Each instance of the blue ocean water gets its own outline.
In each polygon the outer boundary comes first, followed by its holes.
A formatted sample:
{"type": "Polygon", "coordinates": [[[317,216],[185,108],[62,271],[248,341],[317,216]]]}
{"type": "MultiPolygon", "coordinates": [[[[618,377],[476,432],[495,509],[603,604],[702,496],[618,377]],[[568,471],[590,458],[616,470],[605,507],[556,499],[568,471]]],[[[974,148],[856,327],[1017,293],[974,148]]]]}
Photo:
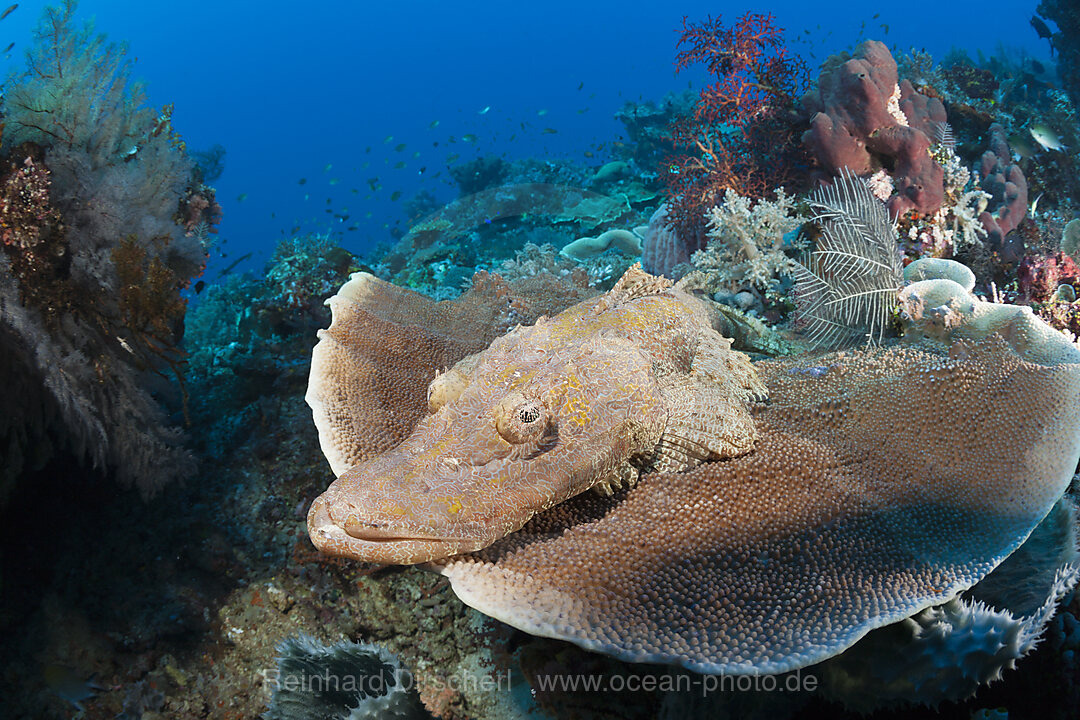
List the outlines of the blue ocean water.
{"type": "MultiPolygon", "coordinates": [[[[146,81],[151,105],[175,104],[174,124],[193,151],[219,144],[226,149],[226,170],[214,184],[225,214],[218,251],[211,259],[207,277],[249,252],[239,269],[260,269],[278,241],[296,229],[340,232],[343,247],[360,254],[408,228],[403,202],[422,189],[444,203],[458,194],[445,166],[489,154],[513,159],[556,156],[599,166],[608,160],[603,149],[624,133],[614,114],[627,101],[660,100],[665,93],[705,79],[701,73],[674,74],[675,45],[683,16],[694,22],[712,14],[732,22],[746,12],[772,12],[793,48],[804,55],[813,70],[831,53],[854,47],[862,39],[879,39],[896,49],[924,48],[939,60],[953,47],[990,55],[1000,46],[1047,61],[1050,47],[1028,23],[1036,3],[995,2],[981,5],[947,4],[916,12],[905,4],[779,2],[766,5],[689,1],[676,4],[554,1],[520,4],[497,2],[240,2],[149,3],[141,0],[83,0],[78,13],[115,41],[125,41],[137,63],[134,75],[146,81]]],[[[21,70],[29,34],[48,2],[24,2],[0,24],[0,46],[15,45],[4,57],[0,73],[21,70]]]]}

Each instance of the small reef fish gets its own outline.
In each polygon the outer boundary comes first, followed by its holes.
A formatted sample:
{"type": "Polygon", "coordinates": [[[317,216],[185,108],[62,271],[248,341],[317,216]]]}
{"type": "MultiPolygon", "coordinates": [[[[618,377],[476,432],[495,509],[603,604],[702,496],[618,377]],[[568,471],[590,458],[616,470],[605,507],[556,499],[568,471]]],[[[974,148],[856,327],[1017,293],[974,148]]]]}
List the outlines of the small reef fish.
{"type": "Polygon", "coordinates": [[[239,264],[253,255],[253,252],[248,252],[236,259],[225,268],[219,272],[217,277],[219,278],[223,277],[229,273],[239,264]]]}
{"type": "Polygon", "coordinates": [[[390,197],[391,201],[396,201],[402,196],[402,192],[400,191],[394,191],[391,195],[390,197]]]}
{"type": "Polygon", "coordinates": [[[328,181],[329,185],[333,186],[339,184],[340,180],[337,178],[332,178],[328,181]]]}
{"type": "Polygon", "coordinates": [[[1042,197],[1043,197],[1044,193],[1040,193],[1031,204],[1029,210],[1028,215],[1033,219],[1037,217],[1037,210],[1038,204],[1042,197]]]}
{"type": "Polygon", "coordinates": [[[405,161],[398,161],[393,167],[396,169],[402,169],[406,167],[406,165],[405,161]]]}
{"type": "Polygon", "coordinates": [[[388,144],[392,142],[394,138],[393,135],[387,135],[383,142],[384,144],[388,144]]]}
{"type": "Polygon", "coordinates": [[[1036,142],[1046,150],[1062,151],[1066,149],[1055,132],[1046,125],[1041,123],[1038,123],[1029,127],[1029,133],[1036,142]]]}
{"type": "Polygon", "coordinates": [[[298,180],[298,185],[302,185],[306,184],[307,180],[307,179],[303,177],[298,180]]]}
{"type": "Polygon", "coordinates": [[[329,163],[324,166],[323,171],[323,173],[328,172],[332,169],[333,165],[329,163]]]}
{"type": "Polygon", "coordinates": [[[4,51],[5,54],[10,53],[12,49],[13,50],[15,46],[15,42],[11,42],[4,51]]]}
{"type": "Polygon", "coordinates": [[[6,8],[0,15],[0,20],[4,19],[17,9],[19,5],[16,3],[6,8]]]}
{"type": "Polygon", "coordinates": [[[542,134],[556,134],[557,130],[553,128],[549,127],[542,129],[542,134]]]}
{"type": "Polygon", "coordinates": [[[542,110],[538,110],[537,115],[539,116],[543,116],[547,114],[549,110],[545,109],[540,109],[542,110]]]}
{"type": "Polygon", "coordinates": [[[1037,151],[1037,147],[1033,142],[1029,134],[1018,133],[1008,136],[1008,145],[1016,158],[1029,158],[1034,156],[1037,151]]]}
{"type": "Polygon", "coordinates": [[[246,193],[242,193],[237,196],[237,202],[243,202],[248,198],[248,194],[246,193]]]}
{"type": "Polygon", "coordinates": [[[399,152],[404,151],[407,147],[405,143],[401,143],[396,146],[395,146],[394,150],[395,152],[399,152]]]}
{"type": "MultiPolygon", "coordinates": [[[[92,698],[100,691],[106,689],[94,682],[94,675],[86,680],[69,667],[49,664],[43,668],[43,678],[50,693],[69,703],[81,713],[85,711],[81,703],[92,698]]],[[[4,13],[5,17],[16,6],[12,6],[4,13]]]]}
{"type": "Polygon", "coordinates": [[[466,134],[462,136],[462,140],[467,143],[472,143],[477,140],[477,136],[473,134],[466,134]]]}
{"type": "Polygon", "coordinates": [[[483,115],[490,111],[491,107],[492,106],[485,106],[483,109],[478,112],[479,115],[483,115]]]}
{"type": "Polygon", "coordinates": [[[433,120],[429,125],[429,129],[434,129],[438,127],[441,121],[437,120],[433,120]]]}
{"type": "Polygon", "coordinates": [[[1038,15],[1033,15],[1030,20],[1030,24],[1035,30],[1040,39],[1052,39],[1052,33],[1046,23],[1038,15]]]}

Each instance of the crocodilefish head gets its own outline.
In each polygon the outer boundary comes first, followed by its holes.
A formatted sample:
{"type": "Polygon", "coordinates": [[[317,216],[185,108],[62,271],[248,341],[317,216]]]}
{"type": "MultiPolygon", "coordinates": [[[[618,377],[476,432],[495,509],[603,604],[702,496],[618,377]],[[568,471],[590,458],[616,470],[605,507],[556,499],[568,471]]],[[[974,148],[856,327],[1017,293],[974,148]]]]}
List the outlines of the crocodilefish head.
{"type": "Polygon", "coordinates": [[[488,350],[467,358],[434,379],[428,390],[429,412],[401,444],[342,473],[314,503],[308,514],[309,531],[314,544],[325,553],[381,563],[413,564],[480,549],[524,525],[534,515],[600,483],[609,489],[633,471],[633,461],[653,449],[663,429],[663,408],[650,360],[628,341],[600,334],[579,342],[551,343],[542,323],[498,339],[488,350]]]}

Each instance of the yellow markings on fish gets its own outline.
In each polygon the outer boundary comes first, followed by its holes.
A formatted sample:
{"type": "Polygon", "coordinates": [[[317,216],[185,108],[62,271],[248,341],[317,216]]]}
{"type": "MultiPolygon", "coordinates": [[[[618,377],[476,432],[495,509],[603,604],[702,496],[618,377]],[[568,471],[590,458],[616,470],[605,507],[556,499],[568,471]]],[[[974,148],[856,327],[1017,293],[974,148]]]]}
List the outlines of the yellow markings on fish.
{"type": "Polygon", "coordinates": [[[462,510],[463,506],[459,498],[456,497],[446,502],[448,503],[447,512],[450,514],[456,514],[462,510]]]}
{"type": "Polygon", "coordinates": [[[565,403],[564,410],[568,416],[568,422],[583,428],[588,426],[591,422],[591,418],[589,414],[589,406],[580,395],[576,395],[565,403]]]}

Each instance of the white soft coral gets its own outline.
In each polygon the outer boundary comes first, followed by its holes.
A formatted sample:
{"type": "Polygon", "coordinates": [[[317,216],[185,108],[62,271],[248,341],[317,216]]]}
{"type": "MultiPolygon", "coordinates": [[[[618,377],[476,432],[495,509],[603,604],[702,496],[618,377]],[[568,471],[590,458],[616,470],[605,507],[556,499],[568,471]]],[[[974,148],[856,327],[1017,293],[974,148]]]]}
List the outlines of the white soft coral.
{"type": "Polygon", "coordinates": [[[798,243],[784,239],[802,223],[794,214],[793,198],[785,194],[782,188],[777,188],[775,201],[758,200],[751,205],[751,200],[728,189],[723,203],[706,212],[708,243],[706,248],[693,254],[692,261],[696,268],[712,276],[716,285],[732,291],[752,287],[768,290],[776,290],[779,275],[792,273],[794,262],[783,251],[799,247],[798,243]]]}

